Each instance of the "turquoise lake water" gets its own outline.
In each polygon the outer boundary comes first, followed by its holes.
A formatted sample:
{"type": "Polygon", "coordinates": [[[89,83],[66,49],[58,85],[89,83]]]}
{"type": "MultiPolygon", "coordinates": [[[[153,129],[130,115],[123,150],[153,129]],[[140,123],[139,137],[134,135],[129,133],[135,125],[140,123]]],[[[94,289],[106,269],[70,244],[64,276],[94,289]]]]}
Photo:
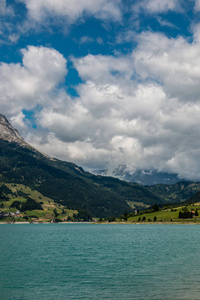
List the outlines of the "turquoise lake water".
{"type": "Polygon", "coordinates": [[[68,224],[6,224],[0,226],[0,300],[25,300],[86,299],[104,299],[173,300],[200,300],[200,226],[196,225],[122,225],[68,224]]]}

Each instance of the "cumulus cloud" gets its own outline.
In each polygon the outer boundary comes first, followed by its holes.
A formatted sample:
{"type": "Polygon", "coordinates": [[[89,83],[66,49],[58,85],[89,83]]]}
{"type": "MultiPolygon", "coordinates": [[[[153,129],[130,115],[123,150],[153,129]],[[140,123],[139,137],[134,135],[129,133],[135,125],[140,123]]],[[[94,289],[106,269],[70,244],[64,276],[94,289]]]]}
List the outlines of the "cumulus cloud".
{"type": "Polygon", "coordinates": [[[0,63],[0,105],[1,111],[7,114],[17,113],[24,109],[33,109],[37,104],[42,105],[48,104],[49,100],[48,95],[56,89],[57,85],[63,81],[67,73],[66,64],[66,60],[60,53],[55,50],[50,48],[29,46],[21,51],[23,56],[22,64],[12,64],[0,63]]]}
{"type": "MultiPolygon", "coordinates": [[[[198,117],[200,109],[199,105],[191,106],[189,103],[181,105],[178,99],[168,98],[164,92],[161,86],[153,84],[141,84],[134,88],[130,87],[126,89],[110,85],[110,89],[105,89],[105,85],[99,85],[89,82],[86,86],[82,85],[80,98],[70,104],[71,108],[63,109],[56,113],[51,109],[40,111],[39,121],[42,128],[47,129],[52,133],[46,135],[47,140],[44,142],[44,137],[39,141],[35,140],[31,136],[30,140],[35,147],[39,147],[42,151],[58,157],[72,161],[89,168],[102,168],[106,166],[115,168],[119,164],[126,164],[130,171],[140,168],[155,168],[159,170],[172,171],[188,177],[192,176],[191,170],[186,168],[188,164],[184,164],[184,158],[192,154],[195,150],[199,149],[200,144],[198,140],[200,126],[198,117]],[[124,96],[119,98],[118,95],[124,96]],[[182,164],[180,167],[180,160],[182,164]]],[[[191,166],[195,164],[192,155],[190,158],[191,166]]]]}
{"type": "Polygon", "coordinates": [[[114,168],[120,163],[125,164],[131,170],[142,168],[155,168],[161,171],[177,172],[181,176],[193,179],[199,177],[199,171],[196,154],[200,146],[198,139],[200,132],[199,114],[200,110],[199,87],[199,70],[198,66],[199,52],[199,44],[195,42],[191,44],[182,38],[170,39],[161,34],[148,32],[138,36],[138,45],[131,55],[112,57],[114,56],[90,55],[77,59],[73,59],[74,65],[85,83],[80,84],[78,88],[79,96],[65,111],[59,111],[47,110],[42,112],[40,122],[41,126],[48,129],[54,133],[52,140],[58,138],[62,143],[65,154],[68,159],[88,167],[94,167],[96,162],[96,167],[105,167],[106,164],[114,168]]]}
{"type": "Polygon", "coordinates": [[[198,42],[190,43],[182,37],[175,38],[168,38],[161,34],[149,32],[141,34],[138,38],[138,46],[132,55],[137,73],[141,78],[143,80],[155,80],[163,86],[167,94],[173,97],[178,97],[183,101],[199,101],[199,96],[200,88],[199,84],[200,76],[200,70],[199,66],[200,62],[200,50],[198,42]]]}
{"type": "Polygon", "coordinates": [[[86,55],[88,56],[78,59],[73,58],[74,65],[78,71],[80,76],[85,80],[89,80],[94,81],[100,83],[105,83],[116,82],[116,78],[122,78],[127,79],[131,77],[133,72],[133,65],[131,61],[129,56],[122,56],[118,57],[110,56],[96,55],[98,56],[90,55],[86,55]]]}
{"type": "Polygon", "coordinates": [[[131,54],[114,56],[90,55],[79,58],[72,58],[75,67],[83,81],[77,88],[79,96],[72,99],[66,94],[63,82],[67,73],[66,60],[60,53],[53,49],[49,48],[31,46],[22,50],[23,59],[21,64],[9,64],[1,63],[0,68],[0,89],[1,95],[0,108],[2,112],[7,113],[18,129],[23,130],[26,126],[22,109],[33,108],[40,103],[40,108],[35,114],[38,127],[24,138],[37,148],[46,153],[78,164],[88,168],[102,168],[106,167],[115,168],[120,164],[126,164],[130,171],[140,168],[151,169],[178,173],[182,177],[193,179],[200,179],[200,170],[198,160],[198,155],[200,147],[200,96],[199,84],[200,76],[200,49],[198,39],[191,43],[180,37],[173,39],[158,33],[147,32],[140,34],[137,38],[138,45],[131,54]]]}

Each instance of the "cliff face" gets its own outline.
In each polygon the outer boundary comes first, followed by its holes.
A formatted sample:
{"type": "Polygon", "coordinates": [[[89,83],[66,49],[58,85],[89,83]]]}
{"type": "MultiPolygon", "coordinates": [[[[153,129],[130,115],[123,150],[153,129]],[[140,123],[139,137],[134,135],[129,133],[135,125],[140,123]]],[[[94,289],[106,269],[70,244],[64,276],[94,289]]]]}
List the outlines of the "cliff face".
{"type": "Polygon", "coordinates": [[[6,117],[1,114],[0,115],[0,139],[2,139],[6,141],[13,142],[14,142],[22,146],[26,146],[28,145],[23,139],[19,133],[9,122],[6,118],[6,117]]]}

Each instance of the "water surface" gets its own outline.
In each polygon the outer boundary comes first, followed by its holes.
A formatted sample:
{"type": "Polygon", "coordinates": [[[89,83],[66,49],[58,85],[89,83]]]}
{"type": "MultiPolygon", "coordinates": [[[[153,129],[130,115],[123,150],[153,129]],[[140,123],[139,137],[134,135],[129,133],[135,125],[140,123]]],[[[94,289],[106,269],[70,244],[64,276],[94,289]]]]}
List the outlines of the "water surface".
{"type": "Polygon", "coordinates": [[[126,225],[58,224],[6,224],[0,226],[0,300],[24,300],[85,299],[108,299],[112,300],[116,299],[181,300],[195,300],[200,299],[200,226],[196,225],[126,225]]]}

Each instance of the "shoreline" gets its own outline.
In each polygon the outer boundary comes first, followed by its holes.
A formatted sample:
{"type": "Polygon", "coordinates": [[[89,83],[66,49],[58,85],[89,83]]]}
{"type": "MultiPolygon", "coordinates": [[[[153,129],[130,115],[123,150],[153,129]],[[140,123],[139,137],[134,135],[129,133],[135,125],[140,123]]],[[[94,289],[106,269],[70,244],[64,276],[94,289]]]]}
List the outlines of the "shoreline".
{"type": "Polygon", "coordinates": [[[80,224],[103,225],[108,225],[106,224],[113,225],[118,225],[116,224],[123,225],[200,225],[200,222],[183,222],[185,221],[179,222],[175,222],[172,221],[168,222],[60,222],[56,223],[46,222],[0,222],[0,225],[4,225],[13,224],[11,225],[17,224],[15,225],[28,224],[80,224]]]}

